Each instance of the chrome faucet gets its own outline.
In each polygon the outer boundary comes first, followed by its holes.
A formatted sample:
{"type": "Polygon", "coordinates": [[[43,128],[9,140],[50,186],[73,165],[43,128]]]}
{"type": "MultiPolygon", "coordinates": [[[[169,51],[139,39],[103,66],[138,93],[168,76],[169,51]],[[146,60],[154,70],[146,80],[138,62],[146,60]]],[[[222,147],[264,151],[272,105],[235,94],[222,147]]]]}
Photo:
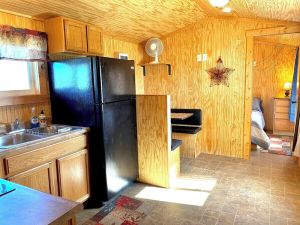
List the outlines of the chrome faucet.
{"type": "Polygon", "coordinates": [[[19,120],[17,117],[13,123],[1,123],[0,121],[0,135],[15,133],[21,132],[25,131],[25,126],[24,122],[19,121],[19,120]]]}
{"type": "Polygon", "coordinates": [[[17,117],[13,124],[13,131],[20,130],[20,123],[18,118],[17,117]]]}

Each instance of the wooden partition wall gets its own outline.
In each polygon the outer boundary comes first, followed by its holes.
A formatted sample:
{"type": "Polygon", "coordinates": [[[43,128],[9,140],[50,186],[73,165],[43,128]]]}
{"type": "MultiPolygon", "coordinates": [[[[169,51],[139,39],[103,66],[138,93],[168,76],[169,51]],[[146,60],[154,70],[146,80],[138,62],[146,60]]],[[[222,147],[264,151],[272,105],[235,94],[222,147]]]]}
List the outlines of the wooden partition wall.
{"type": "Polygon", "coordinates": [[[170,96],[166,95],[147,95],[143,96],[141,95],[136,98],[137,116],[138,149],[139,182],[165,187],[170,187],[171,179],[179,173],[180,169],[180,149],[178,148],[175,150],[171,151],[171,137],[170,96]]]}

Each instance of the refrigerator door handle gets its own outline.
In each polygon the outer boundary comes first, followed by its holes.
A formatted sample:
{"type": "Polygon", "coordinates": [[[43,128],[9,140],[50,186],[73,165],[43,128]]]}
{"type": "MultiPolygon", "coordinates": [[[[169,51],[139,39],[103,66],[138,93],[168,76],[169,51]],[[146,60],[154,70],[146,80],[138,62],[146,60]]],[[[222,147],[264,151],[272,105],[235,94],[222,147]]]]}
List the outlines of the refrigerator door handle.
{"type": "Polygon", "coordinates": [[[102,80],[103,82],[102,73],[105,73],[105,62],[101,62],[100,60],[100,68],[99,79],[100,77],[99,81],[100,87],[100,91],[101,103],[105,102],[104,101],[103,96],[103,85],[102,80]]]}

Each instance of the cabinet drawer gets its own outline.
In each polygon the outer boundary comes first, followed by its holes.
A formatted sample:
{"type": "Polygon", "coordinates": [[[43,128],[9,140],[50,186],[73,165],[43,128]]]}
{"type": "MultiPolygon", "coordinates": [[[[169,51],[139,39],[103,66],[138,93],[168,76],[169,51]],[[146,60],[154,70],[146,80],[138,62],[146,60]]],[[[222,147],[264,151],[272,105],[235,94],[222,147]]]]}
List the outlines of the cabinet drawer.
{"type": "Polygon", "coordinates": [[[289,107],[290,101],[289,99],[279,99],[281,100],[277,99],[275,101],[275,107],[289,107]]]}
{"type": "Polygon", "coordinates": [[[293,132],[294,128],[294,124],[289,121],[289,120],[282,119],[278,119],[274,121],[274,130],[283,131],[289,131],[293,132]]]}
{"type": "Polygon", "coordinates": [[[289,114],[287,113],[275,113],[275,119],[283,119],[288,120],[289,118],[289,114]]]}
{"type": "Polygon", "coordinates": [[[289,107],[281,106],[280,107],[278,106],[276,107],[275,108],[275,113],[287,113],[288,115],[289,111],[289,107]]]}
{"type": "Polygon", "coordinates": [[[85,148],[87,145],[86,135],[82,135],[77,137],[61,142],[41,148],[28,152],[18,155],[10,157],[4,159],[5,165],[5,169],[6,175],[16,172],[20,172],[25,170],[42,164],[50,161],[54,159],[85,148]]]}

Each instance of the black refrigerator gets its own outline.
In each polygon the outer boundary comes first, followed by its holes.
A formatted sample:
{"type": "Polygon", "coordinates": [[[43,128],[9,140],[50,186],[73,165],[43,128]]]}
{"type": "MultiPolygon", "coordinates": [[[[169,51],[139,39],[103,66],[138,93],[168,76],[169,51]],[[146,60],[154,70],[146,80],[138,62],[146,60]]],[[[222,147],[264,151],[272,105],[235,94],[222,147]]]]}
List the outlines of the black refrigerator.
{"type": "Polygon", "coordinates": [[[89,140],[90,187],[91,191],[91,197],[88,202],[88,206],[95,207],[101,206],[103,202],[110,200],[123,189],[132,183],[137,178],[137,145],[136,122],[135,83],[134,61],[130,60],[123,60],[101,57],[87,57],[68,60],[49,62],[48,66],[52,116],[52,123],[90,127],[89,140]]]}

